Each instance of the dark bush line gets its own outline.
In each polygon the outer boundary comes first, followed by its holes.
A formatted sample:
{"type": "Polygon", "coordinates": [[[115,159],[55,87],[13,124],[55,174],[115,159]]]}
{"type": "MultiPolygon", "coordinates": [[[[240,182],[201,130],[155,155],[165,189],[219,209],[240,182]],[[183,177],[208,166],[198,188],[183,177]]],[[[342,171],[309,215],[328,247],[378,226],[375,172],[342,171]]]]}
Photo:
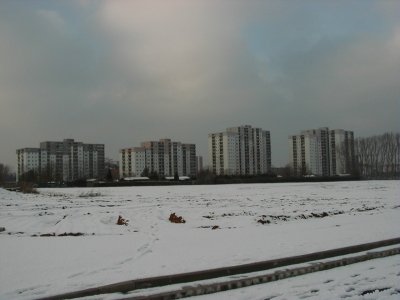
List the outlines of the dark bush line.
{"type": "Polygon", "coordinates": [[[36,185],[39,187],[95,187],[107,187],[130,186],[163,186],[186,185],[224,184],[269,183],[279,183],[302,182],[324,182],[349,181],[364,180],[359,176],[340,176],[318,177],[319,176],[311,177],[278,177],[266,174],[268,175],[244,176],[210,176],[206,178],[200,178],[182,181],[160,180],[132,181],[106,182],[87,182],[83,180],[80,180],[72,182],[55,184],[39,183],[36,185]]]}

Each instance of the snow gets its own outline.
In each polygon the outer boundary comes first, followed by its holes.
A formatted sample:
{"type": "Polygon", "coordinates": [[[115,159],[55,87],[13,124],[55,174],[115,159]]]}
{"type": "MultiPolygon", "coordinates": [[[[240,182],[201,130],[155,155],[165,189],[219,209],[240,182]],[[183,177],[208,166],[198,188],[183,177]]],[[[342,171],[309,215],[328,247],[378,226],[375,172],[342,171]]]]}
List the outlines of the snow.
{"type": "Polygon", "coordinates": [[[128,181],[143,180],[149,180],[149,177],[124,177],[123,179],[124,181],[128,181]]]}
{"type": "MultiPolygon", "coordinates": [[[[373,260],[339,268],[329,270],[286,279],[265,284],[219,293],[217,298],[221,300],[268,299],[280,300],[287,299],[316,299],[320,300],[327,299],[344,299],[348,300],[363,299],[400,299],[400,260],[397,255],[373,260]]],[[[203,300],[216,299],[216,294],[197,296],[192,300],[203,300]]]]}
{"type": "MultiPolygon", "coordinates": [[[[0,299],[30,299],[138,278],[206,269],[289,256],[391,238],[399,237],[400,219],[400,181],[358,181],[350,182],[263,184],[190,186],[130,187],[98,188],[63,188],[41,189],[39,194],[21,194],[0,189],[0,226],[7,230],[0,233],[0,299]],[[174,212],[185,219],[186,224],[173,224],[168,221],[169,215],[174,212]],[[61,236],[39,237],[43,234],[57,234],[82,232],[83,236],[61,236]],[[119,215],[130,221],[127,226],[115,225],[119,215]],[[269,221],[264,226],[258,220],[269,221]],[[220,226],[215,231],[212,226],[220,226]]],[[[398,281],[395,269],[399,274],[399,257],[373,261],[376,268],[382,266],[378,261],[387,261],[390,267],[382,268],[387,282],[398,281]]],[[[290,280],[307,280],[302,278],[288,279],[278,283],[276,290],[286,290],[281,299],[287,296],[297,298],[300,292],[290,280]]],[[[327,286],[312,282],[314,274],[310,274],[310,285],[318,286],[319,294],[327,299],[323,291],[328,291],[327,286]]],[[[262,294],[271,284],[251,288],[262,294]]],[[[367,281],[363,281],[362,286],[368,286],[367,281]]],[[[349,266],[351,274],[354,267],[349,266]]]]}
{"type": "MultiPolygon", "coordinates": [[[[400,292],[400,274],[399,270],[400,262],[399,258],[392,256],[377,260],[364,262],[339,268],[301,276],[254,286],[237,290],[233,290],[195,297],[192,298],[197,300],[220,299],[296,299],[312,298],[317,299],[338,299],[342,298],[353,299],[398,299],[400,292]]],[[[346,255],[312,262],[299,264],[256,272],[217,278],[199,281],[192,283],[183,283],[166,286],[135,290],[123,295],[123,298],[140,297],[181,290],[185,290],[189,287],[204,286],[211,284],[227,282],[229,281],[267,275],[276,272],[281,272],[290,269],[309,266],[321,262],[326,262],[347,257],[354,257],[367,254],[370,251],[365,251],[359,253],[346,255]]],[[[102,300],[112,300],[121,299],[121,293],[114,293],[102,296],[102,300]]],[[[371,252],[381,251],[391,249],[397,246],[390,246],[375,249],[371,252]]],[[[86,299],[97,299],[98,296],[93,296],[86,299]]]]}

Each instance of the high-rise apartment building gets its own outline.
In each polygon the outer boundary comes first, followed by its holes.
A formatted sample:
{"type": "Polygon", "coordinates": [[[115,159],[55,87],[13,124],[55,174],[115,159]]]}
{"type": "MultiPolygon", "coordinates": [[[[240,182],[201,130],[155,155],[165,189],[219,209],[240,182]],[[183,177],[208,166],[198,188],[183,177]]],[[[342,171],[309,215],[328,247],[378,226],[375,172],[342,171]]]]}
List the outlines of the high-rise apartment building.
{"type": "Polygon", "coordinates": [[[326,127],[302,131],[301,134],[289,136],[289,145],[290,165],[295,175],[309,175],[328,176],[351,173],[354,167],[354,136],[352,131],[346,131],[342,129],[330,130],[326,127]]]}
{"type": "Polygon", "coordinates": [[[211,170],[218,175],[249,175],[264,174],[271,171],[271,151],[270,132],[257,128],[253,128],[248,124],[243,126],[227,128],[226,132],[212,133],[208,135],[208,145],[209,161],[211,165],[211,170]]]}
{"type": "Polygon", "coordinates": [[[150,141],[142,142],[140,147],[125,148],[120,150],[120,177],[138,177],[142,175],[146,167],[149,173],[156,172],[161,177],[169,177],[177,175],[182,176],[196,176],[196,148],[195,144],[186,144],[179,142],[175,142],[168,139],[162,139],[159,141],[150,141]]]}
{"type": "Polygon", "coordinates": [[[21,176],[29,171],[33,171],[38,176],[44,179],[54,181],[62,181],[69,182],[80,179],[97,178],[104,178],[104,144],[85,144],[81,142],[76,142],[72,139],[65,139],[61,142],[55,141],[46,141],[40,143],[40,148],[25,148],[17,150],[17,182],[21,176]]]}
{"type": "Polygon", "coordinates": [[[42,155],[44,160],[46,156],[47,158],[47,153],[42,152],[39,148],[25,148],[16,150],[17,156],[16,181],[18,182],[22,174],[29,172],[27,171],[33,171],[36,175],[41,171],[41,167],[42,155]]]}

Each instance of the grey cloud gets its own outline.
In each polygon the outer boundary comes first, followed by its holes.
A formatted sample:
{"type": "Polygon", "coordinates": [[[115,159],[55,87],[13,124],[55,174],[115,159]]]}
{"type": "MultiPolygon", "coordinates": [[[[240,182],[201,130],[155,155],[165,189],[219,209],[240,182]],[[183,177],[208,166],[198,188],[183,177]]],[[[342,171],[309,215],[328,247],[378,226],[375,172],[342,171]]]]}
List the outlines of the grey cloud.
{"type": "MultiPolygon", "coordinates": [[[[335,25],[333,17],[329,22],[323,18],[330,13],[340,14],[346,7],[307,0],[304,4],[288,5],[284,2],[240,1],[174,1],[162,2],[132,1],[74,2],[65,13],[63,6],[51,7],[44,1],[37,7],[0,2],[0,18],[0,136],[10,141],[6,144],[2,143],[0,160],[13,164],[15,148],[35,145],[42,140],[70,137],[90,142],[105,142],[108,156],[117,158],[118,148],[137,145],[144,140],[166,137],[196,143],[202,155],[207,155],[207,133],[222,130],[229,126],[248,124],[272,130],[273,164],[282,166],[287,160],[287,136],[302,129],[326,126],[353,129],[359,136],[399,129],[395,115],[399,92],[396,78],[400,78],[399,65],[399,34],[400,22],[394,17],[383,20],[389,12],[384,5],[366,4],[367,8],[362,16],[354,10],[355,20],[368,21],[372,12],[378,11],[378,28],[370,32],[358,27],[348,12],[340,15],[343,20],[335,25]]],[[[354,0],[351,5],[360,8],[363,4],[354,0]]],[[[369,27],[374,27],[375,17],[369,27]]]]}

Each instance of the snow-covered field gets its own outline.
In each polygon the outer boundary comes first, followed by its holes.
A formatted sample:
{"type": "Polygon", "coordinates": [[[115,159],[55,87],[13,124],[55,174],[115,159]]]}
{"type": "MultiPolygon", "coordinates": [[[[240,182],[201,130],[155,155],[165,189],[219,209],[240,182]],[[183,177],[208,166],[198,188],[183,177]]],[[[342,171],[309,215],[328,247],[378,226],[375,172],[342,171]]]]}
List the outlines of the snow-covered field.
{"type": "Polygon", "coordinates": [[[193,300],[209,300],[213,299],[226,300],[234,300],[257,299],[261,300],[270,299],[276,300],[301,299],[316,299],[320,300],[341,299],[400,299],[400,260],[397,256],[389,257],[372,260],[356,264],[321,272],[314,273],[250,287],[219,293],[216,298],[216,294],[194,297],[193,300]]]}
{"type": "MultiPolygon", "coordinates": [[[[41,189],[38,195],[14,193],[0,189],[0,227],[5,227],[7,231],[0,233],[0,299],[31,299],[131,279],[233,265],[311,252],[400,236],[400,181],[361,181],[354,182],[264,184],[156,187],[126,187],[93,189],[81,188],[59,189],[41,189]],[[183,224],[173,224],[167,220],[173,211],[187,221],[183,224]],[[127,226],[116,224],[119,215],[130,221],[127,226]],[[83,234],[79,236],[57,236],[64,233],[83,234]]],[[[267,285],[274,287],[274,293],[266,293],[266,298],[276,293],[281,299],[299,296],[297,285],[308,286],[303,278],[310,278],[310,284],[323,272],[272,283],[235,292],[249,291],[248,297],[242,295],[242,299],[253,299],[255,288],[261,294],[268,290],[267,285]]],[[[397,288],[391,282],[398,282],[400,270],[400,257],[395,257],[370,262],[374,267],[383,269],[379,280],[387,281],[392,291],[397,288]]],[[[368,297],[386,299],[389,292],[362,295],[348,292],[349,298],[368,297]]],[[[323,284],[317,288],[320,295],[327,295],[330,284],[323,284]]],[[[338,268],[331,276],[336,284],[342,276],[338,268]]],[[[350,275],[362,272],[354,265],[350,275]]],[[[234,294],[228,298],[239,298],[239,294],[234,294]]],[[[368,285],[368,280],[363,280],[362,285],[368,285]]],[[[207,299],[222,296],[209,295],[207,299]]]]}

